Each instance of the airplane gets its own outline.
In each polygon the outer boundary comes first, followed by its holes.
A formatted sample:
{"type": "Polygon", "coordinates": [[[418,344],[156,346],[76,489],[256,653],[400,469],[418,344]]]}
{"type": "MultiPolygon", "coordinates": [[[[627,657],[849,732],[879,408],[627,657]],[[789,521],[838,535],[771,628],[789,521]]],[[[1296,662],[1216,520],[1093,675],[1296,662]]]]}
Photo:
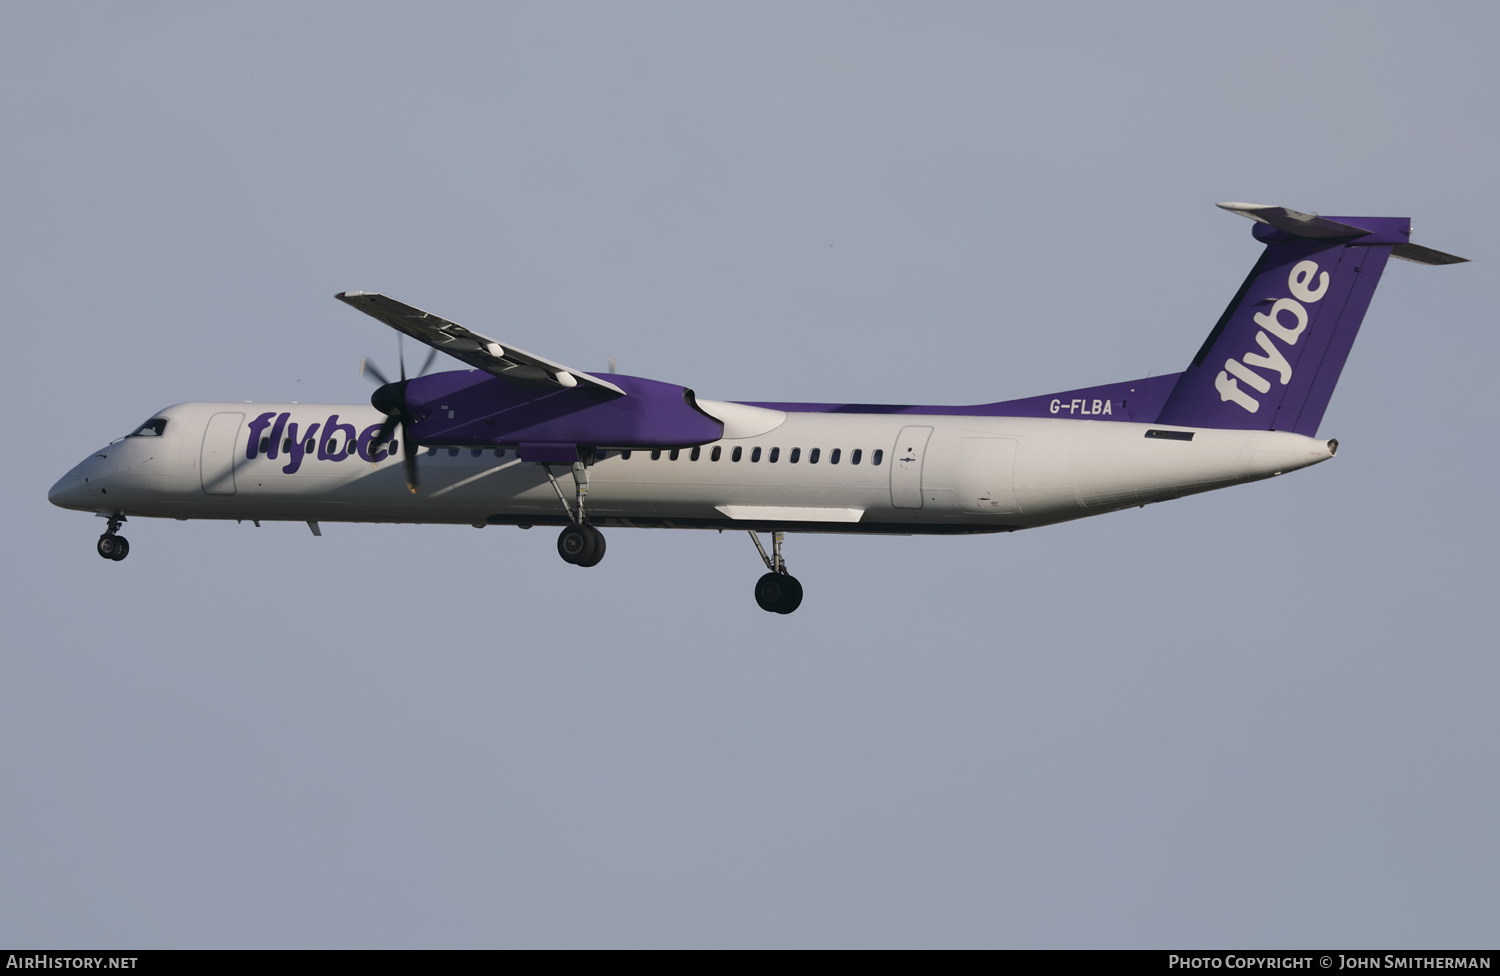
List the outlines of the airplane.
{"type": "Polygon", "coordinates": [[[1467,260],[1411,243],[1408,218],[1319,216],[1275,206],[1223,202],[1217,206],[1255,221],[1253,235],[1265,249],[1184,371],[974,406],[935,406],[722,401],[701,398],[685,386],[620,374],[595,375],[545,359],[377,293],[343,292],[336,298],[433,349],[417,375],[390,380],[368,363],[364,369],[379,385],[368,404],[188,402],[168,407],[73,467],[48,492],[51,503],[108,519],[96,549],[106,560],[124,560],[130,544],[118,531],[128,517],[305,521],[316,536],[323,521],[560,526],[557,551],[571,565],[594,567],[606,554],[601,526],[748,530],[765,568],[753,591],[762,610],[789,615],[802,603],[803,585],[788,572],[782,549],[786,533],[946,534],[1007,532],[1091,516],[1282,475],[1333,458],[1339,444],[1316,433],[1388,257],[1441,266],[1467,260]],[[435,353],[444,352],[469,368],[428,374],[435,353]]]}

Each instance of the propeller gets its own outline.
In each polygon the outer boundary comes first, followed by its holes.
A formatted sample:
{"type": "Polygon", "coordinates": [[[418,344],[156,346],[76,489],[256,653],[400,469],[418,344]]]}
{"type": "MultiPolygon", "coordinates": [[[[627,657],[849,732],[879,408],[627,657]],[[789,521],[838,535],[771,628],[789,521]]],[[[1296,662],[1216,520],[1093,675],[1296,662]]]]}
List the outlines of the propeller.
{"type": "MultiPolygon", "coordinates": [[[[361,374],[370,376],[380,384],[371,397],[372,406],[386,415],[386,419],[368,447],[372,455],[389,442],[398,426],[401,432],[401,446],[406,483],[409,491],[415,493],[418,487],[417,460],[418,445],[412,431],[415,421],[407,407],[406,393],[409,384],[404,363],[404,346],[398,338],[399,381],[392,382],[367,358],[362,361],[361,374]]],[[[416,377],[424,375],[432,364],[439,350],[432,348],[416,377]]]]}

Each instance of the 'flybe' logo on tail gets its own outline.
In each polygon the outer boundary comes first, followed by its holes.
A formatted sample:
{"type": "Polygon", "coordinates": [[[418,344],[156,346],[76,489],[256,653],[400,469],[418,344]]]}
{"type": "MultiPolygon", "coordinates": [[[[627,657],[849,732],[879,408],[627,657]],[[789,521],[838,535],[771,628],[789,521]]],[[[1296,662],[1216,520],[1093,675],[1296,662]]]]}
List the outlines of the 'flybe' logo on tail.
{"type": "Polygon", "coordinates": [[[1272,338],[1290,346],[1295,345],[1307,326],[1310,317],[1306,307],[1324,297],[1329,285],[1329,275],[1309,259],[1296,264],[1289,274],[1287,286],[1293,297],[1277,299],[1268,312],[1256,313],[1253,317],[1260,330],[1255,333],[1255,340],[1261,351],[1242,354],[1241,361],[1230,358],[1214,380],[1222,401],[1232,401],[1252,414],[1258,410],[1261,402],[1240,386],[1241,382],[1259,394],[1267,394],[1271,388],[1270,381],[1250,366],[1275,371],[1282,387],[1289,383],[1293,369],[1272,338]]]}

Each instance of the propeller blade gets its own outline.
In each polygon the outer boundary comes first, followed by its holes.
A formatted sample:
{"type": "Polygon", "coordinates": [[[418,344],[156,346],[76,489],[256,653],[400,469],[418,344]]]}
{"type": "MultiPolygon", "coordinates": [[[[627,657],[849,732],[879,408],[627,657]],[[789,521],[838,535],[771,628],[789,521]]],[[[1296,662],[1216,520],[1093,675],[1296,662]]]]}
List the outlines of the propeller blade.
{"type": "Polygon", "coordinates": [[[381,385],[387,385],[389,382],[382,372],[367,357],[362,359],[361,368],[361,376],[371,376],[381,385]]]}
{"type": "Polygon", "coordinates": [[[418,485],[417,464],[417,446],[411,434],[410,425],[403,419],[401,424],[402,430],[402,439],[403,461],[407,486],[410,492],[416,493],[418,485]]]}
{"type": "MultiPolygon", "coordinates": [[[[372,405],[385,414],[386,418],[376,434],[369,443],[369,449],[372,454],[393,443],[393,436],[399,425],[401,434],[398,448],[402,453],[406,484],[409,490],[415,494],[418,487],[417,460],[418,446],[412,434],[414,421],[407,408],[405,397],[408,380],[405,365],[403,336],[398,333],[398,359],[400,380],[393,384],[367,359],[362,361],[361,372],[379,380],[381,385],[371,397],[372,405]]],[[[438,350],[433,348],[424,362],[418,376],[425,374],[435,360],[438,350]]]]}
{"type": "Polygon", "coordinates": [[[380,429],[370,442],[368,449],[372,455],[378,452],[385,444],[389,443],[392,435],[400,420],[399,415],[389,415],[383,423],[380,429]]]}

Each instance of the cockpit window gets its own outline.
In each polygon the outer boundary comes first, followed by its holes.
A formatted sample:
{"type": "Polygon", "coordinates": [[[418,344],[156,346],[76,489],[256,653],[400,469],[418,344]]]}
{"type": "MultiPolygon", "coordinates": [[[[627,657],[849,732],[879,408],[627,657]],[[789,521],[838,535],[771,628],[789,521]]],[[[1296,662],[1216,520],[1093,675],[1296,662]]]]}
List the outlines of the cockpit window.
{"type": "Polygon", "coordinates": [[[128,436],[147,437],[154,437],[163,435],[167,422],[167,418],[154,418],[144,424],[128,436]]]}

